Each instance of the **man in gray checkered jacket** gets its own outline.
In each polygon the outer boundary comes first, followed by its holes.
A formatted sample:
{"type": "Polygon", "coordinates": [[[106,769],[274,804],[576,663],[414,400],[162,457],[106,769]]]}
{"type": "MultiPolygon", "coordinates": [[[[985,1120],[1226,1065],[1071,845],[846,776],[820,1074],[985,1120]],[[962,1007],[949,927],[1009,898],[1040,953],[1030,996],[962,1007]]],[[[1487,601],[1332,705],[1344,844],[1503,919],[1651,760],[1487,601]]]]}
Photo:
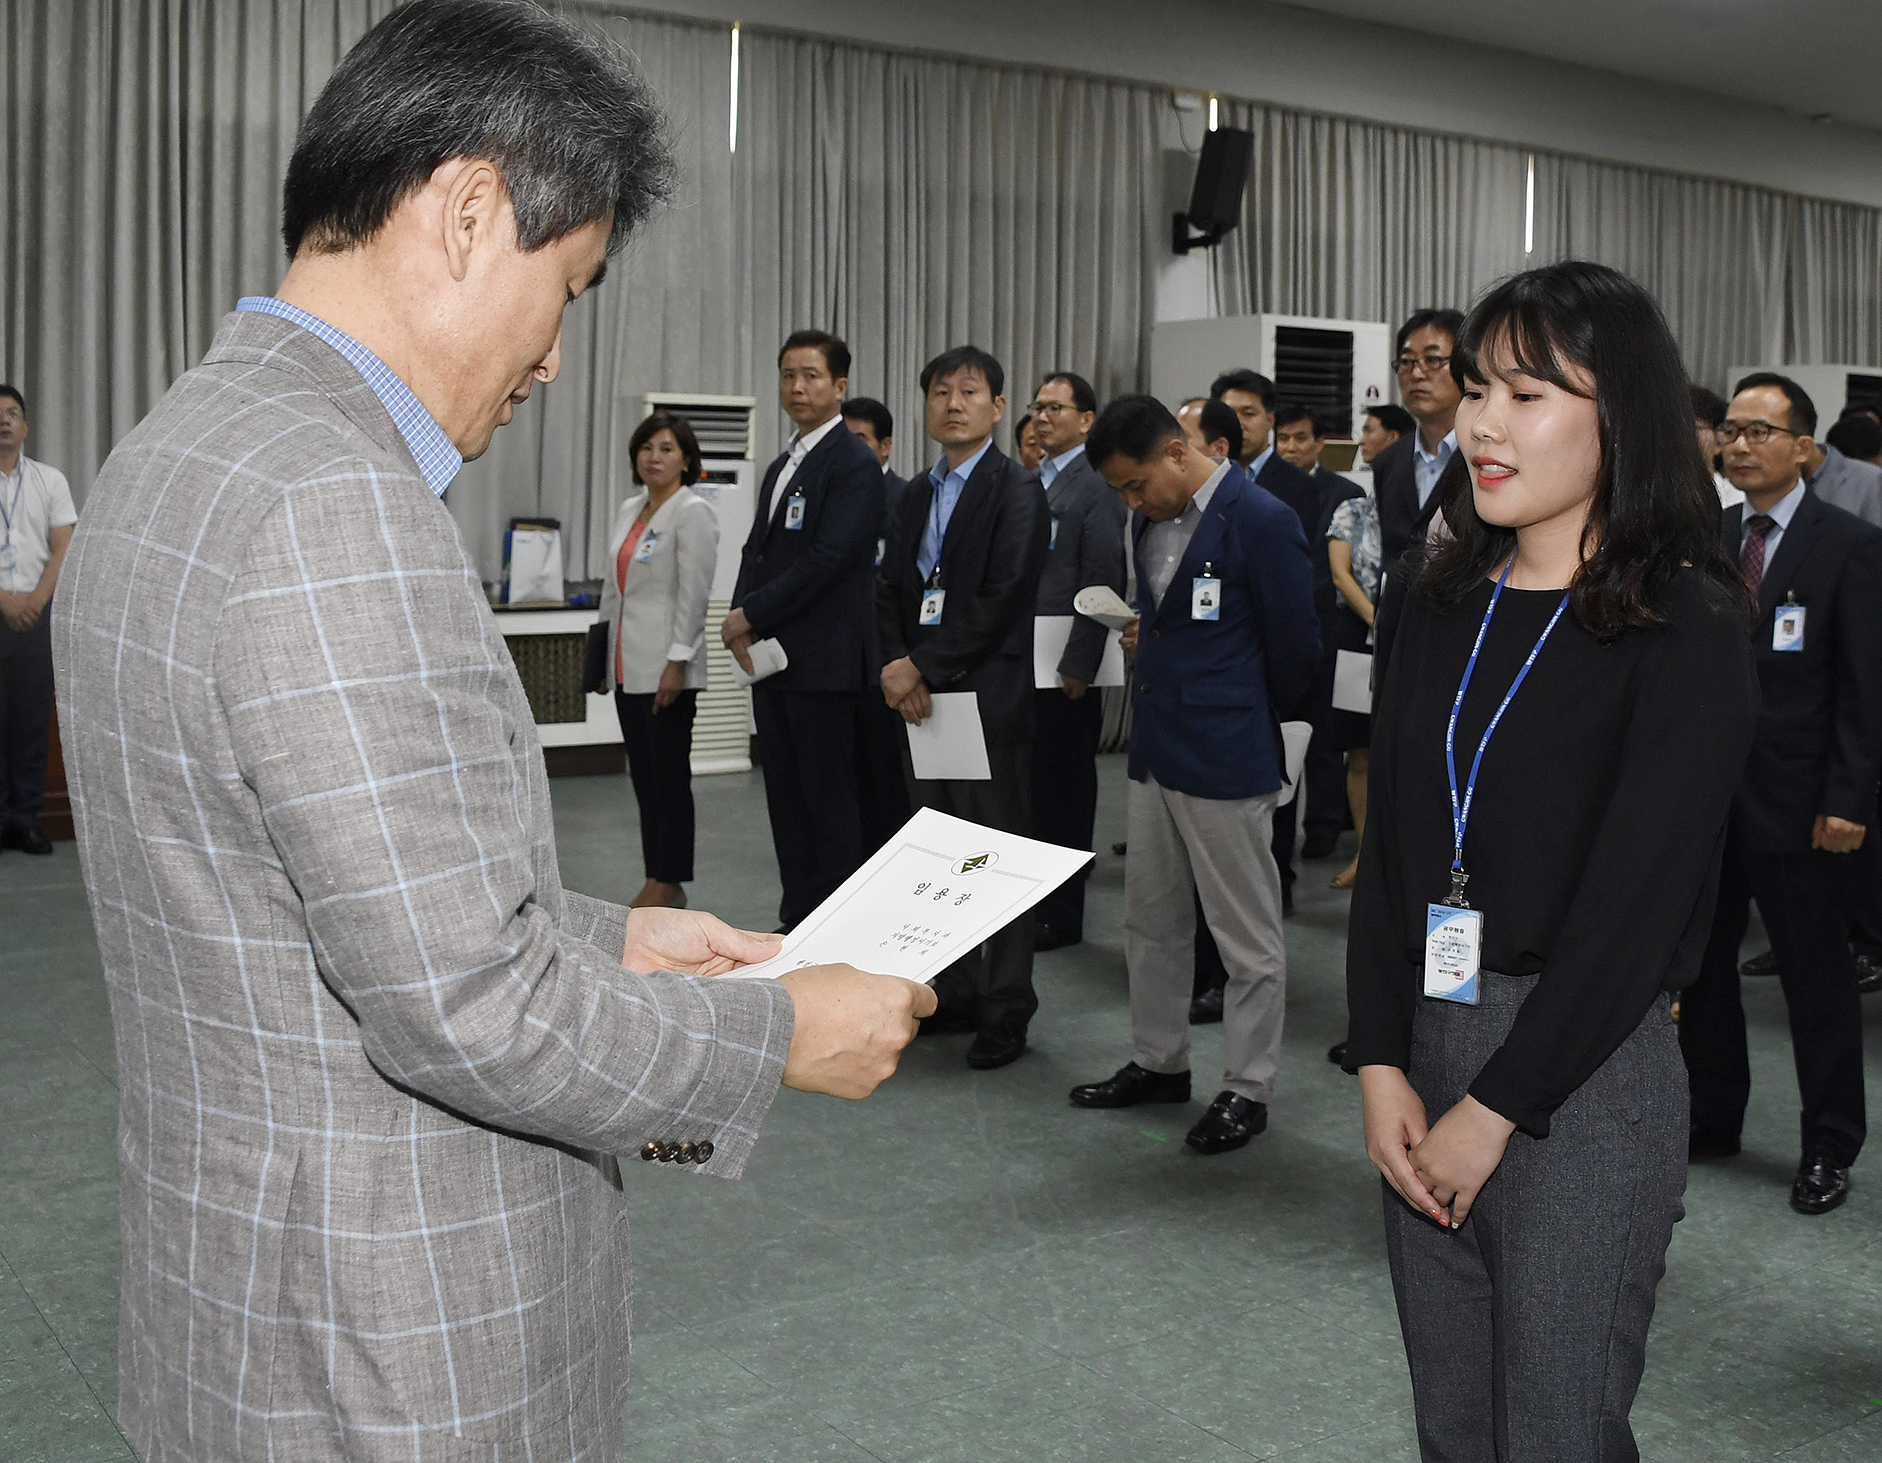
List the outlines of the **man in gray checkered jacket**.
{"type": "Polygon", "coordinates": [[[739,1174],[779,1084],[861,1098],[887,1076],[934,998],[925,986],[830,966],[763,981],[710,979],[777,947],[702,914],[614,907],[561,887],[542,755],[525,697],[440,493],[557,363],[562,311],[665,192],[671,167],[649,92],[612,48],[516,0],[419,0],[382,21],[343,61],[303,124],[285,187],[284,232],[292,263],[276,297],[241,301],[207,352],[109,458],[70,549],[54,617],[60,709],[80,850],[112,1003],[119,1064],[123,1243],[119,1421],[144,1460],[398,1460],[402,1463],[618,1458],[628,1366],[631,1283],[619,1154],[638,1172],[739,1174]]]}

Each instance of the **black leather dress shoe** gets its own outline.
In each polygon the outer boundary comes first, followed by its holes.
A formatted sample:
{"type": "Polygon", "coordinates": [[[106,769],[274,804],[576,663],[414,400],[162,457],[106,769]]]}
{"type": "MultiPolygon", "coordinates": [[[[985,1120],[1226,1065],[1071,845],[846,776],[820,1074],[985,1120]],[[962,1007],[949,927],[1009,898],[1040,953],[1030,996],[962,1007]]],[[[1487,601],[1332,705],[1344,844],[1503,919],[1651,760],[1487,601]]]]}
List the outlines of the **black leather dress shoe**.
{"type": "Polygon", "coordinates": [[[53,845],[36,824],[8,826],[0,837],[0,848],[12,848],[34,856],[46,856],[53,853],[53,845]]]}
{"type": "Polygon", "coordinates": [[[1774,951],[1768,950],[1762,954],[1751,958],[1742,963],[1739,972],[1741,976],[1751,978],[1764,978],[1777,976],[1779,972],[1777,960],[1774,951]]]}
{"type": "Polygon", "coordinates": [[[1149,1102],[1183,1103],[1190,1100],[1190,1073],[1156,1074],[1131,1061],[1107,1080],[1073,1087],[1069,1098],[1074,1105],[1088,1108],[1122,1108],[1149,1102]]]}
{"type": "Polygon", "coordinates": [[[1740,1136],[1693,1125],[1689,1131],[1689,1162],[1696,1162],[1721,1159],[1737,1155],[1741,1150],[1740,1136]]]}
{"type": "Polygon", "coordinates": [[[1790,1205],[1796,1212],[1806,1215],[1821,1215],[1842,1205],[1849,1194],[1849,1168],[1836,1166],[1830,1159],[1821,1155],[1806,1155],[1801,1163],[1791,1191],[1790,1205]]]}
{"type": "Polygon", "coordinates": [[[1331,857],[1337,849],[1337,838],[1329,838],[1309,836],[1303,842],[1299,855],[1305,861],[1315,861],[1331,857]]]}
{"type": "Polygon", "coordinates": [[[1329,1047],[1327,1054],[1327,1060],[1331,1063],[1342,1067],[1346,1061],[1347,1044],[1343,1041],[1329,1047]]]}
{"type": "Polygon", "coordinates": [[[1002,1067],[1016,1061],[1027,1048],[1025,1032],[1001,1031],[981,1031],[967,1050],[965,1061],[968,1066],[977,1070],[990,1070],[1002,1067]]]}
{"type": "Polygon", "coordinates": [[[1292,886],[1284,886],[1282,900],[1282,909],[1283,917],[1292,917],[1295,912],[1292,886]]]}
{"type": "Polygon", "coordinates": [[[1036,951],[1050,951],[1082,942],[1082,932],[1055,928],[1036,922],[1034,930],[1034,947],[1036,951]]]}
{"type": "Polygon", "coordinates": [[[1191,1025],[1218,1023],[1223,1020],[1223,1010],[1224,988],[1214,987],[1194,996],[1190,1005],[1188,1020],[1191,1025]]]}
{"type": "Polygon", "coordinates": [[[925,1036],[956,1034],[973,1034],[978,1032],[978,1023],[971,1013],[954,1009],[942,1008],[932,1015],[918,1020],[918,1035],[925,1036]]]}
{"type": "Polygon", "coordinates": [[[1240,1148],[1266,1129],[1267,1121],[1267,1105],[1224,1090],[1186,1136],[1185,1144],[1200,1154],[1213,1155],[1240,1148]]]}
{"type": "Polygon", "coordinates": [[[1871,994],[1882,990],[1882,956],[1864,952],[1855,952],[1854,956],[1858,971],[1857,989],[1860,993],[1871,994]]]}

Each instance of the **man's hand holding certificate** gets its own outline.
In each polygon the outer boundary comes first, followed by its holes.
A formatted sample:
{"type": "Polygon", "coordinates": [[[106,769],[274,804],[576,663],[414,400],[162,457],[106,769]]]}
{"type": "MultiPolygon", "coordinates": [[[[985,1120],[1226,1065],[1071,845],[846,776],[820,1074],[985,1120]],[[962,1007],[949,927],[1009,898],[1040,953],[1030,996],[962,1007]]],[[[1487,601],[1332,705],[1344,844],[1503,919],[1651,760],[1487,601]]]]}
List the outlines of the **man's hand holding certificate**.
{"type": "Polygon", "coordinates": [[[787,937],[775,957],[728,973],[732,976],[774,977],[810,966],[841,964],[924,983],[1034,905],[1088,862],[1092,855],[988,828],[924,808],[787,937]]]}

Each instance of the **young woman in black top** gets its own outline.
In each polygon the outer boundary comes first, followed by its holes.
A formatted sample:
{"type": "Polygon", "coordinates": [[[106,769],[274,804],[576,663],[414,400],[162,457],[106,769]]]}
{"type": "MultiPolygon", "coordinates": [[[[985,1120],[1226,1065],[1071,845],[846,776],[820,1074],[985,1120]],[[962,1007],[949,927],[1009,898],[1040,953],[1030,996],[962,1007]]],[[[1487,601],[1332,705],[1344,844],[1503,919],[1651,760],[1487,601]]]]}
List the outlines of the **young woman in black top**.
{"type": "Polygon", "coordinates": [[[1444,512],[1450,531],[1419,563],[1374,721],[1369,818],[1350,917],[1348,1066],[1362,1076],[1368,1153],[1385,1177],[1388,1251],[1414,1388],[1421,1449],[1427,1460],[1634,1460],[1629,1422],[1654,1295],[1684,1190],[1688,1094],[1667,996],[1691,979],[1709,926],[1728,806],[1750,744],[1756,705],[1746,588],[1722,546],[1716,495],[1690,429],[1688,387],[1675,344],[1650,296],[1616,271],[1573,261],[1526,273],[1497,286],[1473,311],[1458,338],[1452,367],[1464,391],[1444,512]]]}

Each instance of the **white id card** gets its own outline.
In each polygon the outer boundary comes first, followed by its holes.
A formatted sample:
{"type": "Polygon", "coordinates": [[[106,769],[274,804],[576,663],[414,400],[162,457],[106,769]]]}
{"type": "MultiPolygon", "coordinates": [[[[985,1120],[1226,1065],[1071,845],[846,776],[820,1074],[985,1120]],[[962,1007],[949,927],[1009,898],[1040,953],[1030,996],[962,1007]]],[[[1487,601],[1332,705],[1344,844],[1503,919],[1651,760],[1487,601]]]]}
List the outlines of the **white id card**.
{"type": "Polygon", "coordinates": [[[1219,620],[1221,603],[1221,579],[1210,577],[1196,577],[1192,582],[1192,595],[1191,616],[1193,620],[1210,621],[1219,620]]]}
{"type": "Polygon", "coordinates": [[[1438,903],[1428,904],[1423,993],[1428,997],[1473,1005],[1478,1004],[1482,915],[1480,911],[1438,903]]]}
{"type": "Polygon", "coordinates": [[[886,538],[878,537],[875,558],[876,567],[880,567],[884,559],[886,552],[886,538]]]}
{"type": "Polygon", "coordinates": [[[1805,629],[1806,609],[1803,605],[1785,604],[1778,607],[1775,613],[1772,646],[1775,652],[1803,652],[1805,644],[1805,629]]]}
{"type": "Polygon", "coordinates": [[[939,589],[933,589],[924,593],[920,606],[919,617],[919,625],[926,627],[938,626],[941,622],[946,591],[939,589]]]}
{"type": "Polygon", "coordinates": [[[632,557],[632,562],[645,565],[650,562],[657,544],[658,536],[652,532],[644,532],[632,557]]]}
{"type": "Polygon", "coordinates": [[[1049,551],[1056,549],[1056,541],[1059,528],[1059,517],[1055,515],[1050,518],[1050,531],[1048,547],[1049,551]]]}
{"type": "Polygon", "coordinates": [[[805,510],[805,501],[803,493],[795,493],[787,501],[785,512],[784,526],[787,530],[801,531],[804,522],[805,510]]]}

